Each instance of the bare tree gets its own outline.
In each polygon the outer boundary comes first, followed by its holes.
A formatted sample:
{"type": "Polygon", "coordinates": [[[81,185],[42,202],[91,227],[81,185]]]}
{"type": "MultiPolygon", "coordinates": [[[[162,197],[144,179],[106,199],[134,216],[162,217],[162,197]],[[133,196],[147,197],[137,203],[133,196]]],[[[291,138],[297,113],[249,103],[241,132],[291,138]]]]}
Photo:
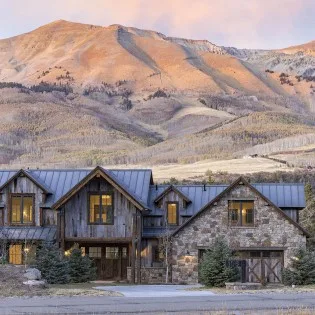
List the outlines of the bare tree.
{"type": "Polygon", "coordinates": [[[164,231],[162,235],[159,239],[159,251],[162,255],[163,259],[163,264],[166,269],[166,272],[165,283],[168,283],[169,277],[169,272],[171,264],[171,260],[172,240],[172,231],[167,221],[166,216],[165,218],[165,222],[164,227],[165,227],[164,231]]]}

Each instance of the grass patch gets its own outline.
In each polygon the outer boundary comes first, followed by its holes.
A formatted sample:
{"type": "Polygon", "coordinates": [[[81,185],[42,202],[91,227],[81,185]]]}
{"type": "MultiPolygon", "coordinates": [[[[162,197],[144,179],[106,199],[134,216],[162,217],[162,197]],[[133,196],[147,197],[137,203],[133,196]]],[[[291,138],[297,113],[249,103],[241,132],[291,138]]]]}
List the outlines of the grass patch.
{"type": "Polygon", "coordinates": [[[196,287],[187,289],[187,290],[196,291],[209,291],[213,292],[217,294],[230,294],[255,293],[259,292],[260,293],[296,293],[315,292],[315,285],[309,285],[297,286],[293,288],[289,286],[277,285],[267,285],[267,286],[260,288],[262,289],[252,290],[235,290],[227,289],[224,287],[220,288],[214,287],[209,287],[205,286],[201,287],[196,287]]]}

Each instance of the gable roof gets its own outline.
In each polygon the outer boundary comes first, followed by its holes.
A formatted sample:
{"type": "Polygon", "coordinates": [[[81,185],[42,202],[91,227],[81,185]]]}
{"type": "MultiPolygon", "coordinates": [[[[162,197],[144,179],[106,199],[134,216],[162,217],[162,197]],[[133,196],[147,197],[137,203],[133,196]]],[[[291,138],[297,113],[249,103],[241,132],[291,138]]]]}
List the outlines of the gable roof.
{"type": "Polygon", "coordinates": [[[241,176],[219,194],[213,199],[208,203],[201,208],[197,213],[192,216],[184,223],[172,233],[172,236],[176,234],[186,226],[204,211],[211,206],[216,202],[221,199],[224,195],[230,191],[237,185],[241,183],[245,185],[250,188],[253,192],[257,194],[269,204],[277,211],[287,220],[292,224],[294,225],[303,232],[306,236],[310,236],[310,234],[300,225],[283,212],[283,211],[270,200],[259,191],[252,185],[248,182],[241,176]]]}
{"type": "MultiPolygon", "coordinates": [[[[44,204],[40,204],[42,208],[50,208],[60,199],[70,191],[89,174],[94,171],[92,169],[38,169],[34,170],[23,170],[31,178],[44,188],[45,188],[48,194],[44,204]]],[[[149,190],[150,184],[153,184],[152,173],[151,169],[119,169],[109,170],[107,169],[108,174],[121,186],[123,187],[141,203],[146,206],[148,202],[149,190]]],[[[0,187],[9,182],[9,180],[13,180],[13,177],[17,177],[20,170],[0,170],[0,187]]]]}
{"type": "Polygon", "coordinates": [[[191,201],[183,192],[175,187],[176,186],[170,185],[154,199],[155,204],[156,203],[160,200],[171,191],[173,191],[177,193],[179,195],[188,203],[192,202],[191,201]]]}
{"type": "MultiPolygon", "coordinates": [[[[134,189],[131,191],[130,187],[120,180],[119,179],[119,173],[115,173],[98,166],[90,172],[78,182],[65,194],[59,199],[50,207],[56,209],[63,205],[67,201],[87,183],[96,176],[101,176],[106,180],[119,191],[131,202],[137,207],[138,207],[142,210],[146,209],[147,207],[145,202],[147,201],[145,197],[143,201],[142,196],[137,194],[137,191],[143,191],[143,183],[142,184],[142,189],[138,190],[138,186],[130,186],[134,189]]],[[[149,179],[151,181],[151,175],[149,179]]]]}
{"type": "Polygon", "coordinates": [[[15,179],[21,176],[25,176],[26,177],[30,180],[37,186],[43,190],[43,192],[47,193],[48,194],[52,194],[52,191],[38,178],[29,172],[22,169],[16,172],[9,171],[2,174],[1,179],[2,184],[0,187],[0,191],[1,191],[9,184],[15,179]],[[2,182],[4,178],[7,178],[6,181],[2,182]]]}

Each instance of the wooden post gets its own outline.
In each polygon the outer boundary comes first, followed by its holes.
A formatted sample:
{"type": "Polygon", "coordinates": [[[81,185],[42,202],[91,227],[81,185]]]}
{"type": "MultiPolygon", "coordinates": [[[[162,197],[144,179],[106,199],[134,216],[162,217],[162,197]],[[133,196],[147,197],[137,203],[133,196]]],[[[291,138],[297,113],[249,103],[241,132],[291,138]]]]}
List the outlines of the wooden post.
{"type": "Polygon", "coordinates": [[[60,210],[60,246],[62,250],[63,254],[65,250],[65,215],[64,210],[60,210]]]}
{"type": "Polygon", "coordinates": [[[137,217],[137,255],[136,259],[137,277],[137,283],[140,284],[141,282],[141,224],[142,222],[141,218],[141,214],[138,214],[137,217]]]}
{"type": "Polygon", "coordinates": [[[136,231],[137,233],[136,226],[136,216],[137,215],[133,214],[132,219],[132,240],[131,257],[131,283],[135,284],[135,269],[136,263],[135,265],[136,255],[136,231]]]}

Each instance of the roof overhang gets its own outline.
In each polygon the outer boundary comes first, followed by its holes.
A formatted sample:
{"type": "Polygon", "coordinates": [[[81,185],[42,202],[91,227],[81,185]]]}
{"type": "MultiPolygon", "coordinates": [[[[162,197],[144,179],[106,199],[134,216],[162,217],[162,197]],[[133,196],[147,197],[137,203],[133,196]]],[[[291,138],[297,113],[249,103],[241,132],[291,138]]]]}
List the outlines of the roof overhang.
{"type": "Polygon", "coordinates": [[[23,176],[27,178],[31,181],[37,186],[45,193],[48,194],[52,194],[52,193],[48,187],[47,187],[31,174],[28,172],[22,169],[18,171],[10,178],[0,187],[0,191],[1,191],[9,184],[15,179],[19,177],[23,176]]]}
{"type": "Polygon", "coordinates": [[[179,195],[188,203],[192,202],[191,201],[185,194],[178,189],[172,185],[171,185],[167,188],[154,199],[154,203],[158,203],[161,199],[171,191],[173,191],[179,195]]]}
{"type": "Polygon", "coordinates": [[[96,177],[101,177],[107,181],[115,188],[121,193],[136,207],[141,210],[146,210],[146,206],[140,201],[131,193],[129,192],[127,187],[125,187],[114,178],[112,174],[106,170],[98,166],[93,170],[77,184],[66,194],[63,196],[52,205],[51,208],[56,209],[60,208],[62,206],[82,188],[86,184],[91,180],[96,177]]]}

